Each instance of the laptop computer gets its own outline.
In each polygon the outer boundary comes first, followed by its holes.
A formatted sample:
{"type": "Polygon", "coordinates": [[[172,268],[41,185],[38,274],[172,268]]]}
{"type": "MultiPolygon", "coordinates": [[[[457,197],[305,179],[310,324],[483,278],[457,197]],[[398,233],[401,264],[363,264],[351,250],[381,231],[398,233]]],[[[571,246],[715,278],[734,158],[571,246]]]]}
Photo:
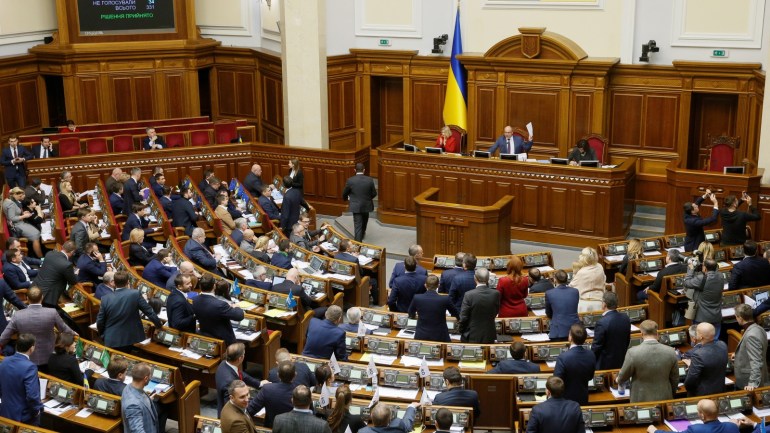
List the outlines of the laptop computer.
{"type": "Polygon", "coordinates": [[[310,274],[315,274],[321,271],[323,267],[323,263],[324,263],[322,259],[316,256],[312,256],[308,266],[301,268],[300,270],[305,273],[310,274]]]}

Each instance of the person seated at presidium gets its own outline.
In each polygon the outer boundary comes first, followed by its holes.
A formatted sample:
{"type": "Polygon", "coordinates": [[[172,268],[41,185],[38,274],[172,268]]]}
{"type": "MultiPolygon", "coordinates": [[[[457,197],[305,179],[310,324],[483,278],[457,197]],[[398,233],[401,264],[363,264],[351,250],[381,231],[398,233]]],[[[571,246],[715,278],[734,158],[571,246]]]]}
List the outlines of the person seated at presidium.
{"type": "Polygon", "coordinates": [[[444,126],[441,131],[436,141],[436,147],[440,148],[449,153],[460,153],[461,150],[460,145],[452,134],[452,130],[448,126],[444,126]]]}
{"type": "Polygon", "coordinates": [[[143,139],[143,150],[159,150],[165,148],[165,143],[162,137],[158,136],[154,127],[149,127],[145,129],[148,136],[143,139]]]}
{"type": "Polygon", "coordinates": [[[570,153],[568,157],[569,164],[573,166],[577,166],[582,161],[594,161],[598,160],[595,152],[589,144],[587,140],[582,139],[577,142],[576,146],[570,153]]]}
{"type": "Polygon", "coordinates": [[[533,143],[533,136],[530,136],[528,141],[525,141],[520,135],[514,135],[512,126],[505,126],[503,134],[498,138],[494,144],[489,150],[490,155],[494,155],[497,150],[499,150],[501,154],[517,154],[529,152],[531,150],[533,143]]]}

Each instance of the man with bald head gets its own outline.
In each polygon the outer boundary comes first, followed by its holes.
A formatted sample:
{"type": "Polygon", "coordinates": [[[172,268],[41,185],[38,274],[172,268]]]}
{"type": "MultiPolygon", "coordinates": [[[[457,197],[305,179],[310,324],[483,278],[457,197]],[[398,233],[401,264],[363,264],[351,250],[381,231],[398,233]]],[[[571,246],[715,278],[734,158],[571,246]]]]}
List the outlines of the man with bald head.
{"type": "Polygon", "coordinates": [[[301,281],[299,275],[299,271],[295,268],[290,269],[285,277],[285,281],[278,284],[274,284],[271,289],[272,291],[288,295],[291,291],[292,295],[296,298],[298,297],[306,311],[313,310],[313,301],[309,295],[305,293],[305,292],[301,285],[301,281]]]}
{"type": "Polygon", "coordinates": [[[121,168],[116,167],[112,171],[111,175],[105,180],[105,187],[107,191],[111,191],[111,187],[116,184],[122,184],[124,180],[123,178],[123,172],[121,168]]]}
{"type": "MultiPolygon", "coordinates": [[[[718,420],[718,409],[715,402],[710,399],[702,399],[697,404],[698,415],[704,424],[700,425],[693,424],[689,426],[685,432],[690,433],[739,433],[739,428],[734,422],[722,422],[718,420]]],[[[650,425],[647,430],[650,433],[666,433],[668,430],[657,430],[654,425],[650,425]]]]}
{"type": "Polygon", "coordinates": [[[707,322],[700,322],[696,328],[697,338],[700,344],[689,352],[691,356],[683,361],[689,366],[684,383],[689,397],[709,395],[724,392],[724,382],[728,357],[727,347],[724,342],[715,339],[715,329],[713,325],[707,322]]]}
{"type": "Polygon", "coordinates": [[[261,180],[262,169],[259,164],[256,163],[252,165],[250,172],[246,176],[244,180],[244,186],[249,193],[255,198],[258,198],[261,194],[263,183],[262,178],[261,180]]]}
{"type": "Polygon", "coordinates": [[[420,404],[415,402],[411,403],[405,412],[403,418],[396,418],[391,420],[393,409],[386,403],[379,402],[371,411],[371,416],[373,427],[366,427],[360,430],[359,433],[407,433],[413,430],[413,427],[416,411],[420,404]]]}
{"type": "Polygon", "coordinates": [[[503,134],[498,138],[493,146],[489,149],[490,155],[494,155],[497,150],[499,150],[501,154],[516,154],[529,152],[531,150],[533,143],[533,136],[530,136],[528,141],[525,141],[523,137],[513,134],[513,128],[510,126],[505,126],[503,134]]]}
{"type": "Polygon", "coordinates": [[[189,261],[184,261],[180,263],[178,270],[171,275],[167,281],[165,286],[166,290],[171,291],[176,287],[175,279],[178,274],[186,275],[191,277],[193,291],[196,287],[200,276],[195,270],[193,263],[189,261]]]}

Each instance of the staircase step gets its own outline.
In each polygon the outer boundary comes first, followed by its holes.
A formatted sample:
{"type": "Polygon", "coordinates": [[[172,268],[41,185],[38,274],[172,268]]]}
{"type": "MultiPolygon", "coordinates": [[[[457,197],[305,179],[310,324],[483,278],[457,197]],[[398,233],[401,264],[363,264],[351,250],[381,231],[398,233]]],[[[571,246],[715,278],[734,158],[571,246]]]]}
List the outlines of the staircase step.
{"type": "Polygon", "coordinates": [[[666,208],[661,206],[641,205],[636,205],[636,214],[643,213],[661,215],[666,215],[666,208]]]}
{"type": "Polygon", "coordinates": [[[629,238],[640,238],[662,236],[665,232],[664,227],[649,226],[639,225],[635,225],[630,228],[629,238]]]}
{"type": "Polygon", "coordinates": [[[632,227],[639,226],[644,226],[659,227],[664,228],[666,220],[665,215],[654,214],[644,213],[637,212],[633,218],[632,227]]]}

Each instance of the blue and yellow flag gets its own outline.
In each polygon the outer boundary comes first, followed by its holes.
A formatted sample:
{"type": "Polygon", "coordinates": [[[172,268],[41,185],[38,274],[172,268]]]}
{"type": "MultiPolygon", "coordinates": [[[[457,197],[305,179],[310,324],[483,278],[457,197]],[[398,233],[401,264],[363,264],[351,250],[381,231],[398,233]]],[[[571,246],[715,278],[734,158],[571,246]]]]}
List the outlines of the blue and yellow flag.
{"type": "Polygon", "coordinates": [[[241,291],[241,290],[239,286],[239,282],[237,278],[235,278],[232,284],[231,289],[231,294],[237,297],[238,296],[240,295],[241,291]]]}
{"type": "Polygon", "coordinates": [[[458,6],[455,25],[450,63],[445,101],[443,112],[443,120],[446,125],[456,125],[467,130],[467,87],[466,72],[464,68],[460,63],[456,56],[462,54],[462,46],[460,24],[460,12],[458,6]]]}
{"type": "Polygon", "coordinates": [[[288,295],[288,296],[286,300],[286,306],[288,310],[293,310],[297,305],[297,303],[295,299],[291,288],[288,295]]]}

